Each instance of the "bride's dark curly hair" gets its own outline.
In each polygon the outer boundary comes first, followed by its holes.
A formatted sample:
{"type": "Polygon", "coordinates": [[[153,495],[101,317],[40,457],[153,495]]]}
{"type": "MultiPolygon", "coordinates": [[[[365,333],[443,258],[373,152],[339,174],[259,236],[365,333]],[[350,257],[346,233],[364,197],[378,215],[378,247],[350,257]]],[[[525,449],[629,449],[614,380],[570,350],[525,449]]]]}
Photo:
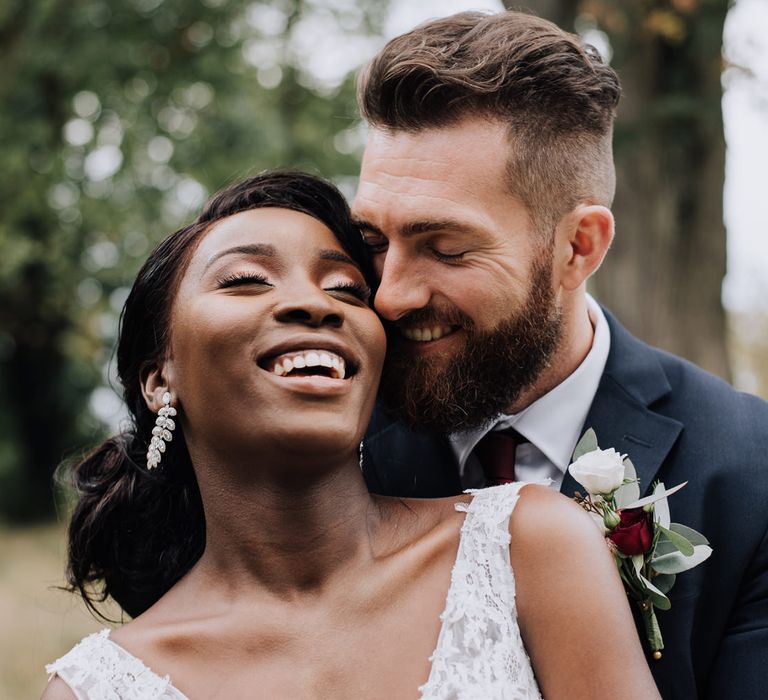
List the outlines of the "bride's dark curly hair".
{"type": "Polygon", "coordinates": [[[176,429],[173,440],[158,469],[147,470],[146,452],[156,416],[146,406],[140,387],[140,370],[146,363],[163,359],[169,339],[171,308],[178,284],[200,240],[213,223],[239,212],[259,208],[283,208],[302,212],[322,222],[334,233],[343,248],[360,267],[369,284],[373,284],[372,268],[360,232],[352,223],[349,208],[342,194],[331,184],[315,176],[292,172],[266,172],[234,185],[215,195],[194,222],[163,240],[149,256],[137,276],[123,309],[117,352],[117,371],[131,419],[131,428],[106,440],[77,464],[60,467],[58,478],[73,489],[77,499],[69,526],[67,580],[70,590],[79,592],[92,612],[102,615],[97,606],[111,596],[129,616],[135,617],[150,607],[184,575],[202,555],[205,545],[205,522],[200,493],[181,428],[176,429]]]}

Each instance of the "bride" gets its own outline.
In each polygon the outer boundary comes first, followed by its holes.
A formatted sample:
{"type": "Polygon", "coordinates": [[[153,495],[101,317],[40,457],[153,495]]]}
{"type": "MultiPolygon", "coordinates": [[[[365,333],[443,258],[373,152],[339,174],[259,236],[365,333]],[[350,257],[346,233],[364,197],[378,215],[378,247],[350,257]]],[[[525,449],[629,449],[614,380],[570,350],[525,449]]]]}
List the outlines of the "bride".
{"type": "Polygon", "coordinates": [[[359,448],[373,405],[385,350],[385,331],[369,304],[372,277],[362,242],[342,197],[330,184],[302,174],[266,173],[229,188],[214,198],[194,223],[163,240],[140,271],[123,312],[117,367],[134,427],[106,441],[71,471],[78,498],[69,529],[69,581],[92,608],[110,595],[133,620],[123,626],[92,635],[47,668],[52,677],[43,699],[184,698],[473,698],[658,698],[613,561],[597,528],[580,508],[543,486],[510,484],[451,499],[417,500],[378,497],[367,492],[359,464],[359,448]]]}

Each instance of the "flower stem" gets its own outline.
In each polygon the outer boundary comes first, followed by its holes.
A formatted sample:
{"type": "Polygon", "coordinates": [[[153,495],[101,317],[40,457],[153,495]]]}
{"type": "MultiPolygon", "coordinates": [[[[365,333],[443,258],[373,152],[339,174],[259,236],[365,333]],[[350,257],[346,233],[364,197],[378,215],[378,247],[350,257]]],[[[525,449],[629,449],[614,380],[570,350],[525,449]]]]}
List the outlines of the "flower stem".
{"type": "Polygon", "coordinates": [[[660,628],[658,623],[653,605],[651,601],[647,599],[639,603],[639,605],[647,639],[654,658],[660,658],[660,653],[664,646],[660,628]]]}

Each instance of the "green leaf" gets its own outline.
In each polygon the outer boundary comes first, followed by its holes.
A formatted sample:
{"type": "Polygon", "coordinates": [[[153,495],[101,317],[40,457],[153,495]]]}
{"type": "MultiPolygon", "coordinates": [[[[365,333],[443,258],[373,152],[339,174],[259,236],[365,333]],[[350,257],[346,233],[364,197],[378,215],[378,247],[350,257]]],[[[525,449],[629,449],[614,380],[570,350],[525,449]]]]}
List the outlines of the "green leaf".
{"type": "Polygon", "coordinates": [[[654,552],[656,557],[660,557],[660,556],[674,552],[679,552],[678,548],[669,540],[665,538],[660,538],[657,542],[654,552]]]}
{"type": "Polygon", "coordinates": [[[639,575],[631,558],[624,558],[620,560],[620,574],[626,585],[625,586],[628,592],[634,594],[638,594],[642,592],[642,585],[639,579],[639,575]]]}
{"type": "Polygon", "coordinates": [[[662,490],[655,492],[651,495],[631,503],[624,508],[634,508],[643,507],[652,503],[654,503],[675,493],[684,487],[688,482],[684,482],[670,489],[665,489],[662,485],[662,490]]]}
{"type": "Polygon", "coordinates": [[[668,610],[672,607],[668,597],[648,580],[644,576],[640,576],[641,581],[647,592],[650,599],[654,606],[661,610],[668,610]]]}
{"type": "Polygon", "coordinates": [[[685,556],[692,556],[694,553],[694,545],[686,538],[682,535],[660,525],[658,527],[663,534],[675,547],[675,548],[685,556]]]}
{"type": "Polygon", "coordinates": [[[643,554],[633,555],[631,559],[635,570],[639,575],[645,562],[643,554]]]}
{"type": "Polygon", "coordinates": [[[573,453],[572,462],[576,461],[583,455],[598,449],[598,443],[595,431],[591,428],[589,428],[580,439],[575,448],[573,453]]]}
{"type": "Polygon", "coordinates": [[[674,552],[657,557],[651,561],[651,567],[660,574],[677,574],[695,567],[704,561],[711,555],[712,551],[711,547],[704,545],[695,545],[693,555],[689,556],[685,556],[679,552],[674,552]]]}
{"type": "Polygon", "coordinates": [[[676,580],[676,576],[673,574],[660,574],[653,579],[656,586],[662,593],[667,594],[672,588],[676,580]]]}
{"type": "Polygon", "coordinates": [[[630,459],[625,458],[623,463],[625,468],[624,479],[625,483],[616,491],[615,497],[617,508],[626,508],[628,504],[639,499],[641,494],[636,472],[633,464],[630,459]]]}
{"type": "MultiPolygon", "coordinates": [[[[655,510],[654,518],[657,523],[664,528],[668,528],[671,522],[669,506],[666,496],[655,502],[654,512],[655,510]]],[[[654,489],[654,495],[666,493],[665,485],[660,481],[654,489]]]]}
{"type": "Polygon", "coordinates": [[[681,535],[694,545],[708,545],[709,541],[701,534],[695,530],[679,523],[671,523],[669,529],[681,535]]]}

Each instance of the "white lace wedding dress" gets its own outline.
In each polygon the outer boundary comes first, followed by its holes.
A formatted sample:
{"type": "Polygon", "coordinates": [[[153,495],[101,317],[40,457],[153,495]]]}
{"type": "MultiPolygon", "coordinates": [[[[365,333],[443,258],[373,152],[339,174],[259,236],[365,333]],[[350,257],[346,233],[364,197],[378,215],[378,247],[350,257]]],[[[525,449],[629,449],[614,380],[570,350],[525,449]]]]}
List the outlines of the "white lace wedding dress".
{"type": "MultiPolygon", "coordinates": [[[[467,514],[461,530],[460,544],[452,575],[436,648],[431,658],[432,665],[429,680],[420,688],[421,700],[542,700],[518,627],[515,600],[515,584],[509,557],[509,518],[518,498],[521,482],[469,492],[475,495],[470,504],[458,503],[455,508],[467,514]]],[[[47,673],[61,677],[80,700],[190,700],[172,685],[169,678],[156,675],[144,663],[110,640],[106,629],[86,638],[64,656],[46,667],[47,673]]]]}

